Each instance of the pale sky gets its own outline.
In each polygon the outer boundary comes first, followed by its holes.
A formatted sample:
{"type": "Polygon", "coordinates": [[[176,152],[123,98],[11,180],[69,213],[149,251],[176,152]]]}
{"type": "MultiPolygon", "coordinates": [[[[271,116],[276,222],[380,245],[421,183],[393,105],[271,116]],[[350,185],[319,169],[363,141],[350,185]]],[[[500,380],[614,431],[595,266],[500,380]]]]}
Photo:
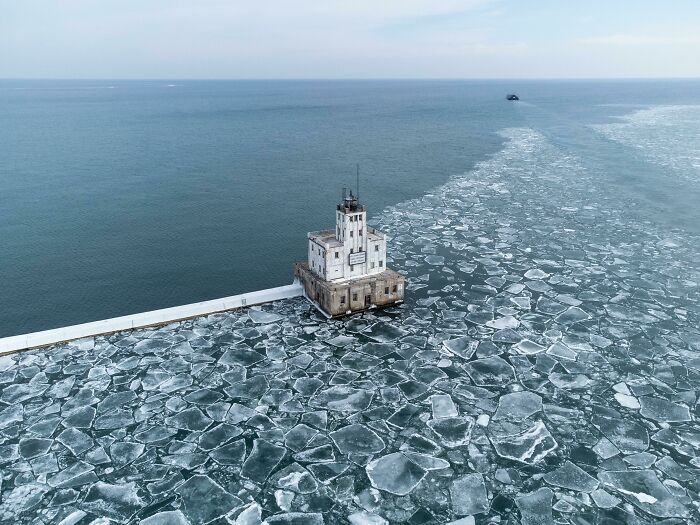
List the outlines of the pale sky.
{"type": "Polygon", "coordinates": [[[143,78],[551,78],[700,77],[700,0],[209,0],[0,0],[0,78],[143,78]]]}

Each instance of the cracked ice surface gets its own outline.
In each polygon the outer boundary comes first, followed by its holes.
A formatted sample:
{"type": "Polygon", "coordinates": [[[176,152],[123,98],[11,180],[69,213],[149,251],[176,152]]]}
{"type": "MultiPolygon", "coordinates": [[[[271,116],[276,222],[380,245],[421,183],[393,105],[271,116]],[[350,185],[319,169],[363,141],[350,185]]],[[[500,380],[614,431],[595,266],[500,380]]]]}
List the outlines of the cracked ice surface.
{"type": "Polygon", "coordinates": [[[111,523],[246,524],[419,524],[503,522],[516,518],[522,524],[610,522],[635,524],[699,522],[700,434],[697,393],[700,389],[700,303],[699,240],[685,232],[663,231],[634,217],[619,193],[581,168],[579,163],[530,130],[509,130],[505,149],[464,176],[454,178],[431,194],[383,211],[373,222],[391,237],[391,265],[409,277],[405,305],[338,321],[327,321],[300,299],[32,351],[0,359],[0,523],[87,524],[111,523]]]}

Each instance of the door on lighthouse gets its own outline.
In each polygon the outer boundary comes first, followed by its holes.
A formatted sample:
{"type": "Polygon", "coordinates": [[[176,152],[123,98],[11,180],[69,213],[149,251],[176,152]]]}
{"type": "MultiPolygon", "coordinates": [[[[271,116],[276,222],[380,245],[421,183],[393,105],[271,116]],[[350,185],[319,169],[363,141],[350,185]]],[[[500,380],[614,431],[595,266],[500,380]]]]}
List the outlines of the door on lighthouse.
{"type": "Polygon", "coordinates": [[[365,295],[365,306],[368,307],[371,305],[371,295],[365,295]]]}

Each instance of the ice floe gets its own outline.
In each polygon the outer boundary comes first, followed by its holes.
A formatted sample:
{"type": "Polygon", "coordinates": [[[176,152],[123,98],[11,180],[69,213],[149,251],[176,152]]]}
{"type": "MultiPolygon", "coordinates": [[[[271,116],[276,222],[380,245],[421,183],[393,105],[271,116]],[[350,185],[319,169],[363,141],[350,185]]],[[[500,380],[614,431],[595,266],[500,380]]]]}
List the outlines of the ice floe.
{"type": "Polygon", "coordinates": [[[517,523],[524,525],[609,522],[645,525],[665,518],[699,523],[700,443],[697,393],[700,389],[700,272],[697,266],[699,240],[688,232],[664,230],[634,217],[634,207],[562,149],[530,129],[504,130],[504,150],[425,196],[386,209],[372,220],[391,237],[390,265],[408,276],[406,304],[341,320],[326,320],[302,298],[0,357],[0,522],[76,525],[116,523],[172,524],[434,524],[517,523]]]}

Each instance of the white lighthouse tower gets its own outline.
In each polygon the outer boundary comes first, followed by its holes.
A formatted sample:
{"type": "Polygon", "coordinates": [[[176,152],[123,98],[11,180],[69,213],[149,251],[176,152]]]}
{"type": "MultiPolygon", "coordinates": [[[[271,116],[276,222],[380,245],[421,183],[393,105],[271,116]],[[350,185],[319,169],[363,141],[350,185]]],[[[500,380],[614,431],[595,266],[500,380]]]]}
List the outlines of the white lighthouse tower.
{"type": "Polygon", "coordinates": [[[322,231],[309,233],[309,266],[312,272],[325,280],[332,281],[356,278],[380,273],[385,270],[386,250],[386,242],[384,234],[367,226],[366,211],[351,191],[349,196],[344,192],[342,202],[336,207],[336,224],[335,231],[322,231]]]}
{"type": "Polygon", "coordinates": [[[375,307],[398,303],[403,300],[405,281],[403,276],[386,267],[386,239],[383,233],[367,225],[365,208],[361,205],[357,196],[344,190],[341,203],[337,205],[335,229],[308,233],[308,263],[296,263],[295,275],[305,287],[306,296],[327,315],[334,317],[375,307]]]}

